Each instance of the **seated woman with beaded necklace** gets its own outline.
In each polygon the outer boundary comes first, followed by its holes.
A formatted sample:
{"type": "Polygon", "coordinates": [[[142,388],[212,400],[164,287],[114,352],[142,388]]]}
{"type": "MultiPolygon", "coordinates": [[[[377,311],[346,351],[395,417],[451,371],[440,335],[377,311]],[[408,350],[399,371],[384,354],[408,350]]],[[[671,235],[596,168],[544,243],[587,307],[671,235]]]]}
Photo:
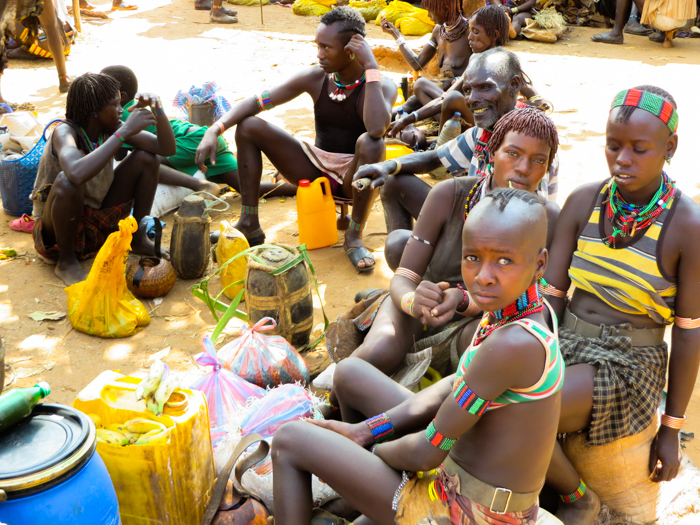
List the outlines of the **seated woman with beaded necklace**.
{"type": "MultiPolygon", "coordinates": [[[[662,168],[676,154],[678,117],[673,96],[655,86],[642,86],[618,93],[613,102],[606,130],[606,156],[612,178],[582,186],[570,194],[557,222],[546,279],[550,284],[546,291],[561,322],[561,349],[567,364],[559,432],[565,433],[588,430],[588,443],[595,446],[640,433],[654,421],[668,372],[667,400],[660,428],[651,446],[649,466],[652,481],[667,481],[677,476],[680,459],[678,435],[696,379],[700,356],[700,255],[700,207],[680,191],[662,168]],[[671,325],[672,354],[669,360],[663,332],[671,325]],[[572,283],[575,289],[569,299],[567,292],[572,283]]],[[[600,507],[599,497],[589,490],[557,444],[546,483],[563,496],[558,515],[566,525],[593,523],[600,507]]]]}
{"type": "MultiPolygon", "coordinates": [[[[416,340],[434,341],[432,337],[438,331],[441,343],[449,334],[451,341],[465,349],[477,324],[468,322],[481,312],[469,298],[463,286],[460,268],[460,241],[463,223],[472,208],[491,190],[511,187],[535,193],[558,149],[558,135],[554,122],[541,111],[530,107],[511,111],[499,120],[489,143],[494,152],[486,177],[458,177],[439,183],[429,193],[413,230],[396,230],[387,238],[386,259],[401,259],[388,291],[373,304],[371,318],[363,328],[369,330],[363,342],[350,357],[364,359],[388,375],[395,373],[416,340]],[[454,321],[459,321],[457,326],[448,333],[443,327],[454,321]],[[403,255],[395,257],[400,244],[403,255]]],[[[560,209],[553,201],[545,203],[549,226],[549,241],[560,209]]],[[[335,394],[331,391],[330,402],[336,406],[335,394]]]]}
{"type": "Polygon", "coordinates": [[[354,521],[355,525],[413,525],[427,522],[457,525],[485,525],[490,524],[535,525],[538,512],[537,498],[545,476],[555,439],[564,369],[558,346],[556,318],[539,294],[538,279],[547,266],[547,215],[541,198],[527,191],[501,188],[485,196],[470,212],[462,230],[461,275],[479,310],[485,311],[479,329],[463,356],[457,373],[414,395],[362,360],[348,359],[338,364],[338,373],[349,376],[340,398],[343,422],[320,420],[287,423],[276,432],[273,445],[275,525],[308,525],[314,516],[314,523],[341,525],[347,521],[312,508],[310,474],[318,475],[364,516],[354,521]]]}

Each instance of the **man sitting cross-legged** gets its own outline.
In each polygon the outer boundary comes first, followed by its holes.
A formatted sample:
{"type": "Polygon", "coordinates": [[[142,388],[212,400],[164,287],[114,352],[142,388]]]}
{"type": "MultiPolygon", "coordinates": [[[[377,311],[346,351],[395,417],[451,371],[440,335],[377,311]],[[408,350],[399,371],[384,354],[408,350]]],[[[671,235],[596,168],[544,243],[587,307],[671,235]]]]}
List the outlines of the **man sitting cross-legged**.
{"type": "MultiPolygon", "coordinates": [[[[175,154],[176,145],[170,124],[162,109],[162,102],[153,94],[138,94],[127,123],[121,123],[120,87],[118,82],[110,76],[89,73],[79,77],[72,83],[67,96],[65,123],[57,126],[47,143],[40,162],[33,193],[35,223],[33,234],[36,250],[45,261],[56,261],[55,274],[68,285],[84,280],[88,276],[78,262],[95,256],[110,233],[118,230],[118,221],[132,214],[138,223],[150,211],[158,182],[159,155],[168,156],[175,154]],[[114,156],[126,142],[136,149],[115,169],[113,165],[114,156]],[[158,136],[143,131],[148,125],[156,125],[158,136]]],[[[145,225],[140,224],[132,242],[132,250],[137,253],[154,254],[154,245],[147,237],[145,225]]]]}
{"type": "Polygon", "coordinates": [[[321,176],[329,178],[333,196],[353,202],[352,219],[345,236],[344,248],[351,261],[361,273],[374,269],[374,260],[362,241],[362,231],[378,191],[359,191],[352,186],[353,176],[358,166],[382,161],[385,157],[384,135],[390,124],[391,107],[398,94],[394,82],[380,76],[374,55],[364,37],[366,24],[358,11],[348,7],[339,7],[322,16],[316,35],[319,65],[303,70],[282,84],[255,97],[248,98],[236,105],[207,131],[197,151],[197,163],[201,170],[207,157],[215,162],[218,136],[227,128],[236,125],[236,139],[242,199],[241,216],[235,227],[245,234],[252,246],[262,243],[265,238],[258,219],[258,199],[263,153],[289,182],[296,184],[303,179],[313,180],[321,176]],[[302,143],[281,129],[255,116],[260,112],[291,100],[306,92],[313,98],[316,134],[315,144],[302,143]]]}

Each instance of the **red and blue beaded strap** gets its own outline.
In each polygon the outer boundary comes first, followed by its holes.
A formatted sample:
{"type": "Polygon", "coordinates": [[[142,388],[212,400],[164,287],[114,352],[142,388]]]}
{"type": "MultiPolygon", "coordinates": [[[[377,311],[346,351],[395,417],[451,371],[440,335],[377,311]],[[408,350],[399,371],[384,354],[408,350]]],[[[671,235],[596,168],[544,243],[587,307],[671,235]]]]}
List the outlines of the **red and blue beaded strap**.
{"type": "Polygon", "coordinates": [[[537,283],[531,286],[515,301],[501,310],[493,312],[493,316],[497,319],[500,320],[511,317],[527,309],[531,305],[540,301],[539,289],[537,283]]]}
{"type": "Polygon", "coordinates": [[[481,416],[486,412],[492,401],[483,399],[474,393],[464,380],[459,377],[455,381],[453,388],[453,396],[462,409],[476,416],[481,416]]]}
{"type": "Polygon", "coordinates": [[[438,448],[445,451],[449,451],[453,446],[456,443],[457,439],[451,439],[446,437],[436,430],[435,425],[435,419],[429,425],[426,430],[426,437],[429,443],[438,448]]]}
{"type": "Polygon", "coordinates": [[[385,413],[383,413],[366,420],[365,422],[371,431],[376,443],[381,443],[390,440],[394,435],[394,429],[390,419],[385,413]]]}
{"type": "Polygon", "coordinates": [[[642,109],[656,116],[667,125],[672,133],[676,133],[678,125],[678,115],[675,109],[668,101],[655,94],[635,89],[630,89],[618,93],[612,102],[611,109],[622,106],[630,106],[642,109]]]}

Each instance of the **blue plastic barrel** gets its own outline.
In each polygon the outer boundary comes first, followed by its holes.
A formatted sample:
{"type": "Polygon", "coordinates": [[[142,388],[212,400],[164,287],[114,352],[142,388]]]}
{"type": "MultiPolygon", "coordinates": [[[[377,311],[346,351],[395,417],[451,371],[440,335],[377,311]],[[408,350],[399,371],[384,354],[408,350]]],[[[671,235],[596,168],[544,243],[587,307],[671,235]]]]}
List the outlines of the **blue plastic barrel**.
{"type": "Polygon", "coordinates": [[[89,418],[75,409],[59,405],[41,404],[36,407],[31,415],[0,436],[0,523],[10,525],[51,524],[100,525],[120,525],[118,502],[110,476],[100,456],[95,453],[95,426],[89,418]]]}

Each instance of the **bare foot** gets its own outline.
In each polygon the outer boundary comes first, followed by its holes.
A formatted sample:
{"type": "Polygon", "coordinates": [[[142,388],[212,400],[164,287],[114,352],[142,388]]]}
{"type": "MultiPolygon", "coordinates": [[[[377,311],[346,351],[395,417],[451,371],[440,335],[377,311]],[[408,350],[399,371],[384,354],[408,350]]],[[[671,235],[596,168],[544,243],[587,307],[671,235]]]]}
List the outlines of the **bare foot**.
{"type": "Polygon", "coordinates": [[[59,75],[59,92],[62,93],[67,93],[71,84],[74,80],[66,74],[67,75],[59,75]]]}
{"type": "Polygon", "coordinates": [[[58,261],[54,270],[55,275],[61,279],[67,286],[83,281],[87,278],[87,271],[83,270],[76,258],[70,261],[58,261]]]}
{"type": "Polygon", "coordinates": [[[575,502],[568,504],[560,501],[558,510],[556,516],[566,525],[591,525],[596,519],[600,511],[601,505],[600,499],[589,487],[583,497],[575,502]]]}
{"type": "Polygon", "coordinates": [[[666,48],[670,48],[674,47],[673,38],[673,32],[668,32],[665,34],[665,38],[663,43],[663,47],[666,48]]]}
{"type": "Polygon", "coordinates": [[[592,41],[600,43],[619,44],[624,44],[624,39],[622,35],[613,34],[611,30],[610,32],[592,35],[591,39],[592,41]]]}

